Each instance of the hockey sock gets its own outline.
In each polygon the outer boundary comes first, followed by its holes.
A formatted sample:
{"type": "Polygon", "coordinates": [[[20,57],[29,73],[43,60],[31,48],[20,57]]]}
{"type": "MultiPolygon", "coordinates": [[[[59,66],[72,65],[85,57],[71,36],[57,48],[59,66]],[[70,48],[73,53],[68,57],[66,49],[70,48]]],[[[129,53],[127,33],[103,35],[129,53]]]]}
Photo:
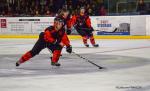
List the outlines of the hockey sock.
{"type": "Polygon", "coordinates": [[[52,59],[51,61],[55,63],[57,63],[61,54],[61,50],[54,50],[53,54],[52,59]]]}
{"type": "Polygon", "coordinates": [[[81,38],[83,39],[83,43],[86,44],[87,44],[87,38],[88,37],[84,36],[81,38]]]}
{"type": "Polygon", "coordinates": [[[32,58],[32,56],[30,52],[25,53],[21,58],[20,57],[19,63],[23,63],[27,61],[31,58],[32,58]]]}
{"type": "Polygon", "coordinates": [[[94,45],[95,45],[95,40],[93,36],[91,36],[90,39],[91,44],[94,45]]]}

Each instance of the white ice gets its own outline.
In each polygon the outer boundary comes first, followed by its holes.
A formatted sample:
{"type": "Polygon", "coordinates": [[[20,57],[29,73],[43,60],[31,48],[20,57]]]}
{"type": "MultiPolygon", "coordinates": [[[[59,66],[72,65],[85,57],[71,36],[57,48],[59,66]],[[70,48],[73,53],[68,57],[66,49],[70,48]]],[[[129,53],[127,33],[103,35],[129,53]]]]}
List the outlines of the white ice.
{"type": "MultiPolygon", "coordinates": [[[[0,91],[150,91],[150,64],[149,64],[141,66],[117,70],[107,71],[94,72],[92,73],[75,74],[71,74],[53,75],[36,76],[14,77],[0,77],[0,91]]],[[[148,59],[150,62],[150,40],[106,40],[102,39],[104,40],[96,40],[98,44],[99,43],[100,47],[98,48],[84,48],[84,47],[81,40],[71,40],[71,43],[75,52],[80,54],[87,53],[99,54],[112,55],[124,56],[137,57],[148,59]]],[[[22,54],[31,49],[36,40],[37,39],[0,39],[0,55],[10,54],[22,54]]],[[[41,54],[47,54],[49,53],[46,49],[41,52],[41,54]]],[[[64,49],[62,53],[66,53],[64,49]]]]}

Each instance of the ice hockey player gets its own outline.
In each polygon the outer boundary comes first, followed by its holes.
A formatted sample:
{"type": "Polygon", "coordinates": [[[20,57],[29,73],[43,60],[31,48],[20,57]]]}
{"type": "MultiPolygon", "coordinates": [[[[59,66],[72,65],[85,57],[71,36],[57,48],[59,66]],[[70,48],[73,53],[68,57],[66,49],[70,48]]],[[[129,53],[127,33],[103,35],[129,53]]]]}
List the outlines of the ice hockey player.
{"type": "Polygon", "coordinates": [[[68,35],[71,34],[71,28],[72,28],[70,15],[68,10],[66,9],[68,8],[64,8],[62,9],[58,12],[58,16],[55,17],[60,18],[64,20],[64,26],[63,27],[65,28],[66,32],[68,35]]]}
{"type": "Polygon", "coordinates": [[[54,21],[54,25],[49,27],[45,29],[45,31],[40,33],[38,41],[36,43],[32,49],[32,50],[29,51],[22,56],[19,60],[19,61],[16,62],[16,66],[18,66],[23,63],[27,61],[31,58],[40,53],[41,50],[45,48],[49,48],[52,52],[53,54],[51,58],[51,65],[54,66],[60,66],[60,64],[58,62],[59,58],[61,54],[62,49],[65,45],[66,46],[66,50],[69,54],[70,53],[72,52],[72,48],[70,44],[70,42],[68,38],[66,33],[65,32],[64,27],[63,29],[64,21],[60,18],[55,18],[54,21]]]}
{"type": "Polygon", "coordinates": [[[94,30],[91,25],[91,21],[89,17],[85,12],[85,8],[83,7],[81,7],[79,13],[79,15],[76,15],[72,16],[71,23],[72,21],[72,24],[80,35],[82,36],[83,42],[86,47],[89,47],[89,44],[87,43],[87,39],[90,39],[91,44],[95,47],[99,47],[99,45],[95,43],[95,40],[93,36],[93,32],[94,30]]]}

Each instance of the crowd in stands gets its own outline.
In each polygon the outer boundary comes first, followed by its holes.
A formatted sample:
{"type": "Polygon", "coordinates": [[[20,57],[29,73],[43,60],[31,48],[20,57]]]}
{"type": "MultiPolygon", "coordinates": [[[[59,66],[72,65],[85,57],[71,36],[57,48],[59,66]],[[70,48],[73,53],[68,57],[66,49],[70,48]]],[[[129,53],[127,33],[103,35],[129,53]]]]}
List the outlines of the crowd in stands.
{"type": "Polygon", "coordinates": [[[150,2],[146,3],[145,4],[144,0],[139,0],[137,9],[137,13],[138,11],[140,15],[143,15],[150,14],[150,2]]]}
{"type": "Polygon", "coordinates": [[[77,13],[80,7],[85,7],[89,15],[106,15],[106,10],[103,4],[102,0],[0,0],[0,16],[55,16],[60,9],[64,7],[67,7],[71,13],[72,14],[73,14],[77,13]]]}
{"type": "MultiPolygon", "coordinates": [[[[107,7],[104,3],[104,0],[0,0],[0,16],[32,16],[55,16],[61,8],[66,7],[71,13],[72,14],[76,14],[81,7],[85,7],[86,9],[87,14],[89,14],[91,16],[104,16],[108,15],[108,11],[107,7]]],[[[145,13],[144,8],[145,10],[145,4],[143,2],[139,3],[139,4],[137,12],[140,12],[140,14],[144,14],[145,13]]],[[[144,0],[140,0],[142,1],[144,0]]]]}

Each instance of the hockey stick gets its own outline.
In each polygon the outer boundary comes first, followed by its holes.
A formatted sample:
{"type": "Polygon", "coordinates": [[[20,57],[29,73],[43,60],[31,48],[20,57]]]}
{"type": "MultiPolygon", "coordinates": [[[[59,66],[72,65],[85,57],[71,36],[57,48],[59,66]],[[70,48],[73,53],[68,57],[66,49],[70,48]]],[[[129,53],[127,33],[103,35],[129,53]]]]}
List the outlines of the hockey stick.
{"type": "MultiPolygon", "coordinates": [[[[100,69],[104,69],[104,67],[102,67],[95,63],[84,57],[83,57],[80,55],[74,52],[71,52],[80,58],[86,61],[87,62],[88,62],[97,67],[100,69]]],[[[48,48],[46,49],[48,49],[51,54],[53,52],[48,48]]]]}
{"type": "Polygon", "coordinates": [[[104,67],[102,67],[95,63],[86,58],[85,58],[78,54],[74,52],[71,52],[80,58],[86,61],[87,62],[88,62],[97,67],[100,69],[104,69],[104,67]]]}

